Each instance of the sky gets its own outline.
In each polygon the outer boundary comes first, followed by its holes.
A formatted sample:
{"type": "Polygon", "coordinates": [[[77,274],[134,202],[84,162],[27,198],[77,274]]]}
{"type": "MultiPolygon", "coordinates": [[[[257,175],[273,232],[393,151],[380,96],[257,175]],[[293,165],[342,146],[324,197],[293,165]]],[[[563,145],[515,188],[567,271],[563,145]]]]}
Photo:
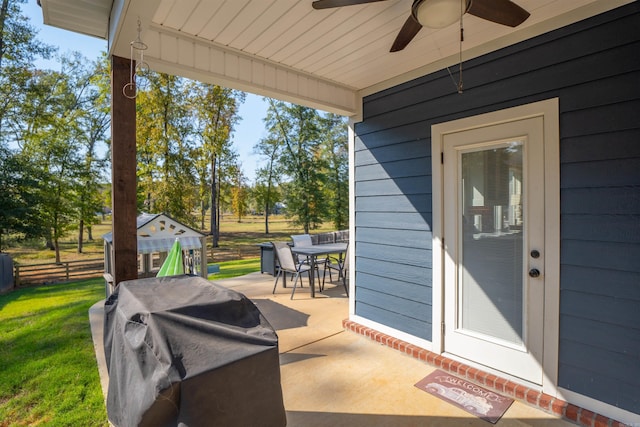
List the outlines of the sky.
{"type": "MultiPolygon", "coordinates": [[[[266,115],[267,104],[262,97],[247,93],[246,100],[240,107],[239,115],[243,118],[236,127],[233,138],[233,144],[239,155],[243,171],[250,184],[254,181],[256,168],[260,166],[261,157],[253,153],[253,148],[260,139],[266,136],[263,119],[266,115]]],[[[29,17],[32,26],[38,31],[37,38],[45,43],[58,48],[58,53],[62,54],[74,51],[78,51],[90,61],[96,60],[101,51],[106,51],[108,43],[104,40],[60,29],[43,24],[42,10],[37,4],[36,0],[27,0],[26,4],[22,4],[22,9],[25,16],[29,17]]],[[[41,68],[56,68],[57,61],[47,61],[41,60],[35,64],[41,68]]]]}

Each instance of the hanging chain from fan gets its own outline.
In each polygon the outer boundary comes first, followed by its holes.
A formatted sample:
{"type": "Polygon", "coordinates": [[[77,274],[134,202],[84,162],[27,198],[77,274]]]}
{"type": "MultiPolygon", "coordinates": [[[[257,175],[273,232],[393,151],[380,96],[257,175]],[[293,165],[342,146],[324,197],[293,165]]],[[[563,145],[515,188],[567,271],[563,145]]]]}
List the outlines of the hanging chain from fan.
{"type": "Polygon", "coordinates": [[[459,94],[463,94],[463,79],[462,75],[463,71],[462,50],[462,44],[464,40],[464,35],[463,20],[464,10],[462,10],[460,16],[460,29],[459,52],[459,78],[457,84],[451,72],[447,66],[447,70],[452,79],[454,84],[456,87],[459,94]]]}

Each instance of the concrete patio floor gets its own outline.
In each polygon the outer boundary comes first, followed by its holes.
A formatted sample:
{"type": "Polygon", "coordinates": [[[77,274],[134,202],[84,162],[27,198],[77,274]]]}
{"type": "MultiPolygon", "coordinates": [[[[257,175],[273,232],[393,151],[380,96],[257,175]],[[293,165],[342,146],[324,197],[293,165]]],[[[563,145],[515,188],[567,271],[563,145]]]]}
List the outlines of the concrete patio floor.
{"type": "MultiPolygon", "coordinates": [[[[491,424],[474,416],[415,387],[416,383],[435,369],[426,363],[343,328],[342,321],[348,317],[348,299],[341,284],[327,284],[325,291],[312,299],[305,278],[305,288],[297,288],[294,300],[290,300],[290,288],[284,289],[280,286],[272,296],[273,277],[266,274],[255,273],[244,276],[215,282],[244,294],[254,302],[276,330],[279,337],[281,379],[288,426],[487,426],[491,424]]],[[[515,400],[496,426],[569,426],[573,424],[515,400]]],[[[106,395],[108,381],[102,344],[103,302],[98,302],[89,312],[103,390],[106,395]]]]}

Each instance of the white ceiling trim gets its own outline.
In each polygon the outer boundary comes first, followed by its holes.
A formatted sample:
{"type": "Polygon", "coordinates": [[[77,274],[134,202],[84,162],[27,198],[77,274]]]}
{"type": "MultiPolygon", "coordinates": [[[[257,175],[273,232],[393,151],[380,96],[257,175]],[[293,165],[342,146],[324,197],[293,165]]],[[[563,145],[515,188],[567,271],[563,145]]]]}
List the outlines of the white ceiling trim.
{"type": "Polygon", "coordinates": [[[39,3],[42,9],[43,15],[43,22],[48,25],[72,31],[94,37],[106,39],[108,30],[108,18],[112,0],[85,0],[71,3],[64,0],[41,0],[39,3]],[[84,16],[80,21],[77,16],[84,16]]]}
{"type": "Polygon", "coordinates": [[[252,55],[237,50],[229,47],[205,41],[193,36],[152,23],[145,32],[144,39],[149,48],[145,53],[145,60],[154,70],[169,73],[267,96],[298,103],[342,115],[350,116],[358,113],[361,106],[359,95],[355,89],[252,55]]]}

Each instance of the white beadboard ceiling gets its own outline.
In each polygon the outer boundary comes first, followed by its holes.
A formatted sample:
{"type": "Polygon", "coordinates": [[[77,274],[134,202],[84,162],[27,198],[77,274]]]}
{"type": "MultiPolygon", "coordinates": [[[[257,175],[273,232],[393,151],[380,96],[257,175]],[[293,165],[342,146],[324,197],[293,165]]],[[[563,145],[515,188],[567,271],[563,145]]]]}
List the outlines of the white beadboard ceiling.
{"type": "MultiPolygon", "coordinates": [[[[410,12],[412,0],[391,0],[332,9],[314,10],[310,0],[40,0],[45,24],[107,39],[111,54],[128,58],[130,54],[130,43],[136,36],[137,19],[142,22],[142,38],[149,48],[145,53],[145,61],[154,69],[351,116],[360,115],[361,97],[457,63],[459,55],[459,24],[438,30],[424,28],[402,52],[389,53],[389,48],[410,12]]],[[[526,39],[617,7],[634,0],[514,0],[532,15],[516,29],[486,21],[468,14],[463,17],[464,32],[463,59],[468,59],[526,39]]]]}

